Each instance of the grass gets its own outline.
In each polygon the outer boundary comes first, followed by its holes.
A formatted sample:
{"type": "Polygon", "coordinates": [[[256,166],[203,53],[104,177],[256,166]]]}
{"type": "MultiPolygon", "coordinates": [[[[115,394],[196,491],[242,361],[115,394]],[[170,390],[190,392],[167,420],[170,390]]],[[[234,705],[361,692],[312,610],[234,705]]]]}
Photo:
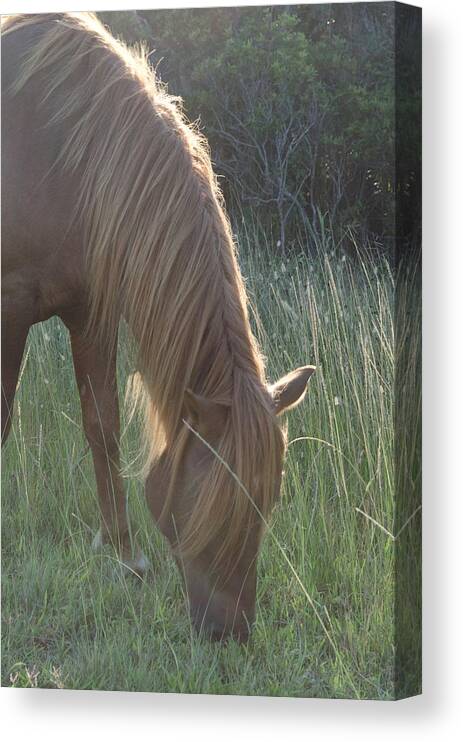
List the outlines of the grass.
{"type": "MultiPolygon", "coordinates": [[[[255,250],[256,235],[241,236],[243,269],[252,306],[254,325],[268,359],[269,377],[274,378],[301,364],[317,364],[305,402],[289,416],[289,445],[282,498],[275,511],[260,557],[256,624],[248,646],[212,644],[192,632],[181,581],[167,547],[151,521],[143,497],[142,482],[126,479],[132,525],[153,566],[145,582],[124,574],[111,551],[94,555],[89,544],[99,522],[91,456],[83,437],[68,338],[64,327],[54,319],[31,330],[19,384],[14,425],[4,454],[2,475],[3,621],[2,681],[5,686],[319,697],[392,699],[396,696],[394,622],[396,535],[401,524],[396,522],[394,444],[394,280],[385,261],[353,261],[323,245],[310,257],[279,258],[262,244],[255,250]]],[[[128,466],[138,455],[136,427],[123,425],[123,460],[128,466]]],[[[121,346],[119,384],[122,398],[130,363],[121,346]]],[[[403,533],[413,533],[413,517],[403,533]]]]}

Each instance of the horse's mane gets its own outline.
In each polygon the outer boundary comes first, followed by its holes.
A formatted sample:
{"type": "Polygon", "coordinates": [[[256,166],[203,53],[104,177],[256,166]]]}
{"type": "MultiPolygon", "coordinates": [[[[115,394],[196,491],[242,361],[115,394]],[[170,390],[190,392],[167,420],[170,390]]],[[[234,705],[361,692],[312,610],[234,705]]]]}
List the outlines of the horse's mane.
{"type": "Polygon", "coordinates": [[[192,434],[183,423],[185,389],[227,406],[226,425],[217,451],[253,498],[254,506],[218,458],[204,482],[180,544],[184,553],[199,554],[213,539],[222,544],[217,560],[227,564],[239,553],[257,508],[265,518],[272,506],[284,442],[266,388],[263,361],[250,327],[243,281],[237,263],[233,239],[204,139],[185,120],[178,101],[155,78],[141,49],[134,52],[112,37],[92,13],[68,13],[54,16],[14,16],[5,22],[5,34],[30,24],[41,24],[17,74],[14,88],[18,92],[39,74],[46,81],[43,100],[50,110],[49,124],[65,132],[64,146],[55,167],[80,174],[77,214],[85,231],[90,289],[91,324],[103,341],[116,336],[121,313],[125,316],[137,342],[147,411],[148,468],[168,445],[173,455],[172,483],[188,437],[192,434]],[[53,108],[53,91],[66,91],[67,95],[58,97],[61,106],[53,108]]]}

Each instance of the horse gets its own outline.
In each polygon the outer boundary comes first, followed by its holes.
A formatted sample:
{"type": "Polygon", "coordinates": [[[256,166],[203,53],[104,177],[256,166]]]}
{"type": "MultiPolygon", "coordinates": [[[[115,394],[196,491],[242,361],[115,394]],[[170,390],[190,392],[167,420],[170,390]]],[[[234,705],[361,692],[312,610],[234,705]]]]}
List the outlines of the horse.
{"type": "Polygon", "coordinates": [[[301,366],[273,384],[267,383],[263,356],[250,327],[247,298],[232,232],[205,138],[186,120],[180,99],[170,95],[149,66],[145,51],[131,49],[113,37],[93,13],[14,15],[4,21],[2,33],[2,84],[3,106],[2,149],[2,435],[6,437],[11,424],[16,386],[29,327],[57,315],[69,331],[84,432],[93,456],[101,522],[93,547],[112,542],[125,566],[142,576],[149,564],[130,534],[119,454],[119,416],[116,374],[116,358],[119,324],[125,320],[137,348],[137,370],[132,387],[133,399],[145,413],[143,463],[146,501],[154,519],[168,541],[183,578],[192,624],[212,639],[247,641],[255,616],[257,559],[267,520],[279,496],[287,433],[281,414],[301,402],[314,366],[301,366]]]}

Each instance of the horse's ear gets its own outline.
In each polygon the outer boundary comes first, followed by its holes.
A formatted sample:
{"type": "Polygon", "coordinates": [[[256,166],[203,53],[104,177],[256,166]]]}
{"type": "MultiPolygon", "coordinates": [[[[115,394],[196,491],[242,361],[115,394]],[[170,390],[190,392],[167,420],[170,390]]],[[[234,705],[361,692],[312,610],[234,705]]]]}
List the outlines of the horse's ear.
{"type": "Polygon", "coordinates": [[[226,417],[227,405],[208,399],[195,393],[190,389],[186,389],[184,397],[184,405],[186,416],[198,429],[199,432],[221,431],[225,423],[226,417]]]}
{"type": "Polygon", "coordinates": [[[276,414],[278,415],[298,405],[302,400],[305,394],[308,382],[310,378],[316,369],[316,366],[305,366],[296,369],[285,376],[269,388],[270,394],[272,395],[276,414]]]}

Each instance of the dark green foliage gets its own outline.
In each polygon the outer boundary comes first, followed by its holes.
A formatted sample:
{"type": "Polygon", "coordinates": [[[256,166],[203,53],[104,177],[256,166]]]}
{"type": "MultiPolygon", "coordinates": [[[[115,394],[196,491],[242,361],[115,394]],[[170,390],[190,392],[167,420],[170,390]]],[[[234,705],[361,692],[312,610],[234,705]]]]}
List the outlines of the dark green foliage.
{"type": "Polygon", "coordinates": [[[151,61],[172,93],[182,95],[189,118],[200,122],[210,144],[216,171],[220,175],[230,211],[253,211],[272,235],[272,241],[285,252],[299,233],[321,232],[329,223],[337,240],[350,236],[373,236],[380,244],[391,245],[396,232],[396,189],[406,194],[407,221],[401,223],[409,236],[415,236],[419,217],[419,127],[420,123],[419,50],[420,27],[417,16],[395,3],[337,4],[114,12],[100,14],[112,31],[130,43],[145,41],[151,52],[151,61]],[[395,163],[397,154],[395,96],[397,58],[401,62],[400,171],[396,184],[395,163]]]}

